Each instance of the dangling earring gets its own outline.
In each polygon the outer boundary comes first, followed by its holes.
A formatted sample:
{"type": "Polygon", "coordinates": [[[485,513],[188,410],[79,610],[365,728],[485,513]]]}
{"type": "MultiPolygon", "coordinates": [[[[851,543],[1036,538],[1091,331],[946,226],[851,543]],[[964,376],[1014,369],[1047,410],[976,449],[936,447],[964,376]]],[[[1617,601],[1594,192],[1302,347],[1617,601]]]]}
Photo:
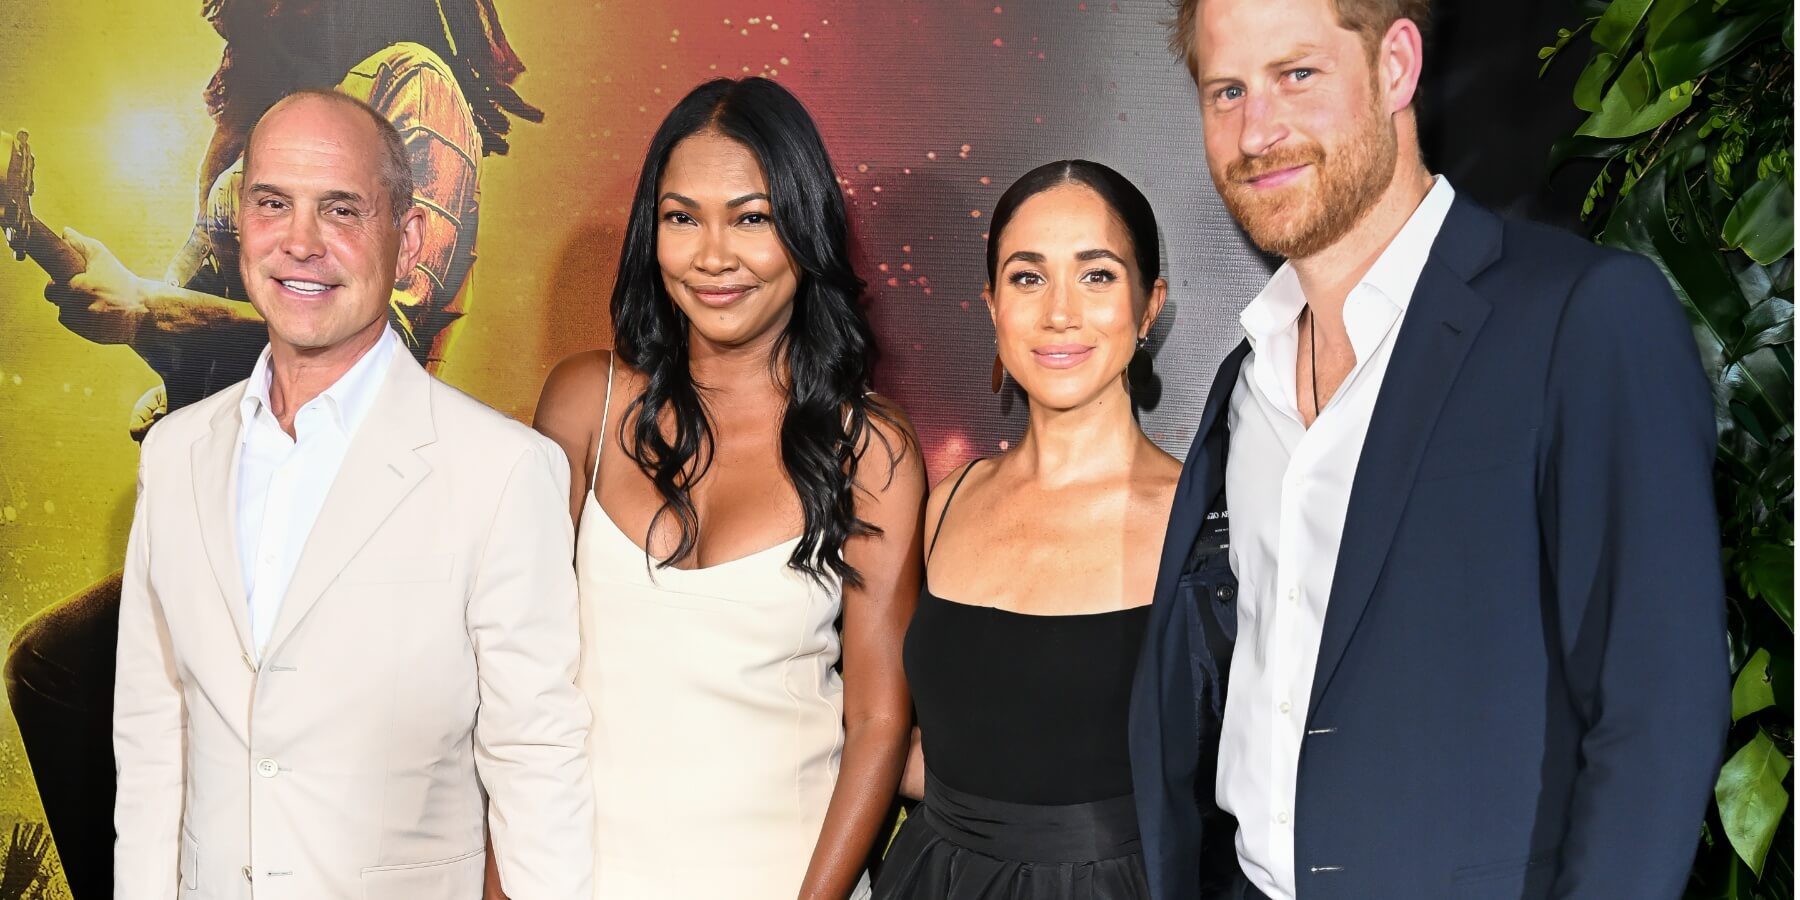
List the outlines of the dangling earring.
{"type": "Polygon", "coordinates": [[[1125,373],[1126,387],[1137,405],[1144,408],[1154,407],[1159,402],[1161,385],[1154,372],[1151,354],[1148,350],[1148,336],[1141,336],[1137,341],[1136,348],[1129,362],[1125,373]]]}
{"type": "Polygon", "coordinates": [[[991,392],[997,394],[1001,391],[1004,382],[1005,370],[997,349],[997,337],[995,338],[996,349],[992,367],[991,382],[991,392]]]}

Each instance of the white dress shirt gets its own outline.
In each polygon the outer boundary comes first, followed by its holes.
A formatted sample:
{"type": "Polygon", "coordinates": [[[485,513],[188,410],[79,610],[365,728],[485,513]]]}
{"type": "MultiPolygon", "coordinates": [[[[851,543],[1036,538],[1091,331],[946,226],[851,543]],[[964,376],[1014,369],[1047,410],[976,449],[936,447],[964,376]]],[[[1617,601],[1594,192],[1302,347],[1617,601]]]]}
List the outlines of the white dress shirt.
{"type": "Polygon", "coordinates": [[[280,607],[304,547],[356,431],[382,386],[399,345],[392,328],[385,328],[380,338],[338,381],[298,410],[294,418],[295,438],[288,437],[270,407],[270,350],[266,347],[255,366],[240,404],[241,427],[237,515],[240,562],[255,653],[259,659],[274,629],[280,607]]]}
{"type": "Polygon", "coordinates": [[[1298,321],[1306,302],[1295,270],[1285,263],[1240,317],[1252,350],[1241,368],[1228,411],[1231,447],[1226,470],[1227,503],[1233,521],[1229,560],[1239,583],[1238,632],[1232,661],[1217,772],[1216,800],[1240,822],[1235,844],[1240,864],[1252,884],[1273,900],[1292,900],[1295,894],[1294,847],[1296,776],[1315,670],[1348,502],[1370,420],[1407,306],[1455,194],[1441,175],[1411,217],[1345,300],[1343,315],[1357,363],[1308,429],[1297,406],[1296,364],[1300,347],[1298,321]]]}

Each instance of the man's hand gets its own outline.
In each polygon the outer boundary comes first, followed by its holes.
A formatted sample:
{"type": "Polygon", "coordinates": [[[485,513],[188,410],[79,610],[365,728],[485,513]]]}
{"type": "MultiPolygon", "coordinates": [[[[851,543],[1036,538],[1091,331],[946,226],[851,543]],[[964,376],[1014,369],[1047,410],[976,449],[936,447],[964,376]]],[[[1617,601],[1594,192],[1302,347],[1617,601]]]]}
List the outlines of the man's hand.
{"type": "Polygon", "coordinates": [[[65,283],[53,283],[45,288],[45,297],[59,307],[59,320],[71,331],[98,344],[134,344],[147,310],[144,280],[127,270],[105,245],[70,228],[64,228],[63,239],[85,262],[85,270],[65,283]]]}

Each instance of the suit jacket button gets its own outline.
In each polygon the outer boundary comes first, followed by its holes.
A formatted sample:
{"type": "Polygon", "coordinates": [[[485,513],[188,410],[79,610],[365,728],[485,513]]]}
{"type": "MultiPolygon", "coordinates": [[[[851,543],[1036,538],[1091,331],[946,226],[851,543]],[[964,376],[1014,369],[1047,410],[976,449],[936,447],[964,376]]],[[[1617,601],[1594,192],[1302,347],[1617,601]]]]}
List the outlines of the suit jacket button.
{"type": "Polygon", "coordinates": [[[241,869],[243,876],[247,882],[253,880],[251,867],[249,865],[245,865],[241,869]]]}
{"type": "Polygon", "coordinates": [[[1230,601],[1235,595],[1235,590],[1233,586],[1228,584],[1217,586],[1215,593],[1216,598],[1221,601],[1230,601]]]}
{"type": "Polygon", "coordinates": [[[269,758],[265,758],[258,761],[255,766],[257,774],[265,778],[271,778],[276,776],[280,770],[277,762],[269,758]]]}

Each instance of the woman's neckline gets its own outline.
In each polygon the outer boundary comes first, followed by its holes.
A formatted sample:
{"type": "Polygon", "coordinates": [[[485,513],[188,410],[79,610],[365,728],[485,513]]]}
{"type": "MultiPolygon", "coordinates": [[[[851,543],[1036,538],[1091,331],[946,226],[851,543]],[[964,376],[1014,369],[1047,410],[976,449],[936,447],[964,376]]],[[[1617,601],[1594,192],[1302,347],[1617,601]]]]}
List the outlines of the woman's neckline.
{"type": "Polygon", "coordinates": [[[1035,613],[1023,612],[990,605],[967,603],[949,599],[937,594],[928,585],[924,587],[923,594],[941,603],[966,609],[987,611],[1010,617],[1029,619],[1062,620],[1088,619],[1136,612],[1149,609],[1151,604],[1146,604],[1118,609],[1075,613],[1035,613]]]}

